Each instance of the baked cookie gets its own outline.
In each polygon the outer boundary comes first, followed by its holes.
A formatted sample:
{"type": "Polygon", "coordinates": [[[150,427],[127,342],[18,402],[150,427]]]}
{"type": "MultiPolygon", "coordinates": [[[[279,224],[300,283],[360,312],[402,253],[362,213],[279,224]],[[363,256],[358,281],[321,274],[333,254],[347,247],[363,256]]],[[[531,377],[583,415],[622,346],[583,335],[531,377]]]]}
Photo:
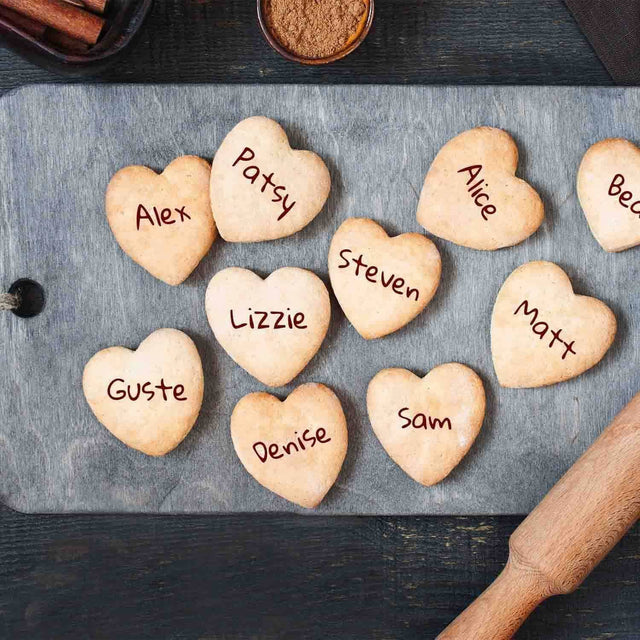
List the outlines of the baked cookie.
{"type": "Polygon", "coordinates": [[[136,351],[121,347],[110,347],[95,354],[85,366],[82,381],[85,397],[96,418],[117,438],[130,447],[152,456],[161,456],[172,450],[187,436],[197,419],[203,399],[204,379],[201,360],[195,345],[187,335],[175,329],[166,328],[155,331],[142,342],[136,351]]]}
{"type": "Polygon", "coordinates": [[[612,344],[616,333],[616,319],[612,311],[600,300],[574,293],[570,280],[563,270],[552,262],[536,261],[521,265],[507,278],[498,294],[492,314],[491,341],[494,366],[500,384],[504,387],[539,387],[567,380],[579,375],[599,362],[612,344]]]}
{"type": "Polygon", "coordinates": [[[318,505],[335,482],[346,456],[348,436],[345,417],[339,400],[331,390],[322,384],[310,383],[298,387],[282,402],[272,395],[262,392],[249,394],[238,402],[231,416],[231,434],[235,450],[240,460],[249,473],[264,487],[291,502],[310,509],[318,505]]]}
{"type": "Polygon", "coordinates": [[[333,290],[346,316],[359,333],[366,339],[378,338],[398,330],[417,316],[435,295],[441,276],[441,259],[438,250],[433,242],[421,234],[407,233],[390,238],[381,226],[368,218],[349,218],[339,227],[331,242],[328,260],[329,273],[333,290]]]}
{"type": "Polygon", "coordinates": [[[588,224],[595,238],[606,251],[618,252],[640,244],[640,149],[628,140],[618,138],[602,140],[590,147],[583,158],[577,175],[577,193],[588,224]]]}
{"type": "Polygon", "coordinates": [[[479,127],[464,132],[453,138],[440,150],[427,173],[417,209],[417,221],[430,233],[460,245],[481,250],[493,250],[518,244],[535,232],[544,219],[543,203],[536,191],[525,181],[515,176],[518,163],[518,149],[512,137],[505,130],[489,127],[479,127]]]}
{"type": "Polygon", "coordinates": [[[256,116],[241,121],[225,138],[213,159],[210,188],[212,210],[221,236],[228,242],[253,242],[271,240],[291,235],[309,224],[322,209],[328,197],[331,184],[329,171],[320,157],[311,151],[291,149],[286,133],[278,123],[266,117],[256,116]]]}
{"type": "Polygon", "coordinates": [[[264,279],[248,269],[233,267],[218,272],[211,280],[206,293],[206,310],[209,323],[218,342],[233,360],[263,384],[274,387],[285,385],[298,375],[318,351],[324,339],[330,322],[331,306],[328,291],[320,278],[311,272],[303,269],[290,267],[279,269],[264,279]]]}
{"type": "Polygon", "coordinates": [[[106,194],[106,212],[109,225],[116,239],[126,254],[155,277],[171,285],[178,285],[188,277],[208,252],[216,236],[216,228],[212,216],[208,188],[210,176],[210,164],[203,159],[193,156],[182,156],[171,162],[160,175],[145,166],[128,166],[117,172],[109,183],[106,194]]]}
{"type": "Polygon", "coordinates": [[[459,363],[447,363],[434,368],[423,379],[404,369],[394,368],[381,370],[369,383],[367,394],[367,405],[370,422],[378,439],[391,458],[416,482],[428,486],[436,484],[444,479],[459,463],[471,447],[481,428],[485,413],[485,393],[481,379],[473,370],[459,363]]]}

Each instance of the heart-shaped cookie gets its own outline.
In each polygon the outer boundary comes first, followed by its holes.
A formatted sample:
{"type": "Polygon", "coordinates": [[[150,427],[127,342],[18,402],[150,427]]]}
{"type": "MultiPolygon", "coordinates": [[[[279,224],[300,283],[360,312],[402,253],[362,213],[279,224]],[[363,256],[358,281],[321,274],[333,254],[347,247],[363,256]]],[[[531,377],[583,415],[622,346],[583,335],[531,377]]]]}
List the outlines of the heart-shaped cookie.
{"type": "Polygon", "coordinates": [[[597,364],[612,344],[616,331],[616,320],[612,311],[599,299],[575,294],[568,276],[560,267],[551,262],[535,261],[520,266],[506,280],[499,291],[492,314],[491,341],[494,366],[500,384],[504,387],[521,388],[545,386],[573,378],[597,364]]]}
{"type": "Polygon", "coordinates": [[[370,422],[377,437],[391,458],[413,479],[423,485],[430,486],[442,481],[457,465],[468,452],[481,428],[485,413],[485,394],[482,382],[478,375],[468,367],[457,363],[447,363],[434,368],[423,379],[408,371],[400,368],[383,369],[369,383],[367,394],[367,405],[370,422]]]}
{"type": "Polygon", "coordinates": [[[330,323],[331,307],[328,291],[318,276],[304,269],[288,267],[275,271],[264,280],[250,270],[233,267],[220,271],[212,279],[206,292],[206,310],[209,323],[217,340],[233,360],[263,384],[274,387],[285,385],[298,375],[320,348],[330,323]]]}
{"type": "Polygon", "coordinates": [[[311,222],[324,206],[329,194],[331,183],[329,171],[320,157],[311,151],[291,149],[286,133],[278,123],[266,117],[256,116],[241,121],[224,139],[213,160],[210,187],[212,210],[221,236],[228,242],[255,242],[281,238],[295,233],[311,222]]]}
{"type": "Polygon", "coordinates": [[[478,127],[464,132],[453,138],[439,151],[426,176],[417,211],[418,222],[430,233],[460,245],[481,250],[493,250],[518,244],[535,232],[544,219],[544,207],[539,195],[530,185],[515,176],[518,163],[518,149],[512,137],[503,130],[490,127],[478,127]]]}
{"type": "Polygon", "coordinates": [[[231,434],[235,450],[244,467],[261,485],[289,501],[307,508],[312,508],[318,505],[335,482],[346,456],[348,436],[345,417],[339,400],[331,390],[322,384],[310,383],[298,387],[283,402],[268,393],[260,392],[247,395],[238,402],[231,416],[231,434]]]}
{"type": "Polygon", "coordinates": [[[175,448],[188,434],[196,421],[202,404],[204,383],[202,365],[196,346],[187,335],[178,330],[165,328],[156,331],[146,338],[135,352],[123,347],[107,348],[94,355],[85,366],[83,377],[83,388],[88,404],[98,420],[117,438],[130,447],[152,456],[161,456],[175,448]]]}
{"type": "Polygon", "coordinates": [[[389,237],[381,226],[367,218],[350,218],[339,227],[332,240],[328,259],[329,273],[333,290],[346,316],[359,333],[366,339],[378,338],[398,330],[417,316],[426,306],[435,294],[441,276],[441,258],[435,244],[423,235],[415,233],[407,233],[394,237],[389,237]]]}
{"type": "Polygon", "coordinates": [[[193,156],[182,156],[170,163],[160,175],[145,166],[129,166],[118,171],[109,183],[106,194],[106,211],[109,224],[116,239],[126,254],[155,277],[171,285],[178,285],[188,277],[209,250],[216,236],[216,229],[211,210],[208,187],[210,175],[210,164],[203,159],[193,156]]]}
{"type": "Polygon", "coordinates": [[[587,151],[578,170],[577,187],[578,196],[589,226],[595,238],[606,251],[618,252],[640,244],[640,149],[628,140],[622,139],[606,139],[595,144],[587,151]]]}

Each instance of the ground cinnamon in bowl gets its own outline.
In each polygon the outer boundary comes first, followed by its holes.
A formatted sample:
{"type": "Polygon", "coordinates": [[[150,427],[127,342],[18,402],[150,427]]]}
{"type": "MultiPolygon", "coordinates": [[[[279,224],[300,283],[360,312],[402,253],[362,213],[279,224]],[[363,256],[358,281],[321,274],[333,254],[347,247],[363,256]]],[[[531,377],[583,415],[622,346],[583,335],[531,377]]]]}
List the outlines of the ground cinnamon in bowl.
{"type": "Polygon", "coordinates": [[[368,2],[364,0],[263,0],[263,12],[267,28],[282,47],[300,58],[313,59],[329,58],[343,51],[352,43],[362,30],[367,16],[368,2]]]}

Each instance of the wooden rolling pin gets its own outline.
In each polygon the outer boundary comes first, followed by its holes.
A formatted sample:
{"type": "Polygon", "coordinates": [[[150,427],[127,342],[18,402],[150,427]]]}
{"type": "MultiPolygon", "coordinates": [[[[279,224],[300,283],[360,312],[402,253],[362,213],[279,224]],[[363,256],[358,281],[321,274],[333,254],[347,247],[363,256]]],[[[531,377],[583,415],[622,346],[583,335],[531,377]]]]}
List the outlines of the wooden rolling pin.
{"type": "Polygon", "coordinates": [[[509,559],[501,574],[475,601],[438,636],[437,640],[509,640],[535,608],[549,596],[569,593],[575,590],[640,517],[640,393],[638,393],[521,524],[511,536],[509,559]]]}

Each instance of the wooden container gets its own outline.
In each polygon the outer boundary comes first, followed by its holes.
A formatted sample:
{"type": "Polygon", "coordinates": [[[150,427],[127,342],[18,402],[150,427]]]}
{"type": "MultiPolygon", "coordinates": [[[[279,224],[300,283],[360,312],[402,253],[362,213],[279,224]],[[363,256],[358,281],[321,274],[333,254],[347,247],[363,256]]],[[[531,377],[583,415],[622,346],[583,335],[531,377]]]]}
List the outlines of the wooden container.
{"type": "Polygon", "coordinates": [[[110,0],[105,15],[107,23],[100,39],[95,45],[90,47],[76,46],[65,38],[52,33],[53,37],[45,38],[22,23],[0,15],[0,36],[9,46],[21,55],[39,65],[59,73],[73,74],[94,73],[103,69],[114,61],[131,43],[139,31],[151,7],[153,0],[110,0]]]}

